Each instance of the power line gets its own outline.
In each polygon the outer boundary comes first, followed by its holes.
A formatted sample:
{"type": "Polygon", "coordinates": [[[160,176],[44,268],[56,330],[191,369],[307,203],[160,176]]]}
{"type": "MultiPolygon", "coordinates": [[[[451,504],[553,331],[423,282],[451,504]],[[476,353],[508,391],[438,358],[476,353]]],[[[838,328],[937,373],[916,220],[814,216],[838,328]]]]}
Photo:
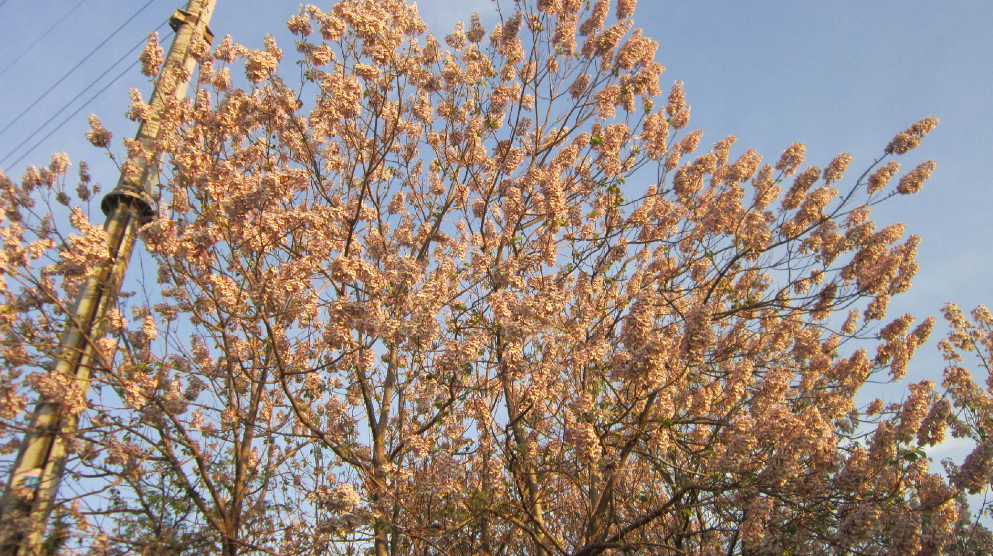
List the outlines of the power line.
{"type": "MultiPolygon", "coordinates": [[[[144,39],[116,61],[74,97],[64,105],[58,111],[42,124],[30,135],[26,138],[6,155],[0,162],[1,164],[12,156],[17,151],[31,140],[56,118],[71,106],[75,102],[107,75],[119,64],[133,54],[144,42],[144,39]]],[[[166,23],[158,25],[160,28],[166,23]]]]}
{"type": "Polygon", "coordinates": [[[12,61],[7,64],[0,72],[0,77],[4,74],[35,46],[43,40],[63,21],[87,0],[81,0],[74,6],[46,31],[41,35],[23,51],[12,61]]]}
{"type": "MultiPolygon", "coordinates": [[[[152,4],[156,0],[150,0],[122,24],[110,35],[106,38],[62,77],[16,117],[0,130],[0,137],[41,101],[45,98],[76,70],[125,27],[129,23],[133,20],[143,11],[152,4]]],[[[2,0],[1,7],[9,0],[2,0]]]]}
{"type": "Polygon", "coordinates": [[[78,108],[75,111],[41,139],[11,164],[12,167],[22,160],[36,148],[55,133],[101,94],[105,91],[118,80],[128,73],[132,69],[138,65],[139,61],[137,59],[121,73],[78,108]]]}
{"type": "MultiPolygon", "coordinates": [[[[22,147],[38,134],[45,127],[66,110],[112,70],[135,51],[143,42],[133,48],[113,64],[44,123],[34,132],[13,149],[0,161],[0,166],[22,147]]],[[[132,64],[95,94],[86,101],[69,116],[26,151],[7,168],[15,165],[51,136],[112,85],[125,75],[141,61],[136,59],[132,64]]]]}

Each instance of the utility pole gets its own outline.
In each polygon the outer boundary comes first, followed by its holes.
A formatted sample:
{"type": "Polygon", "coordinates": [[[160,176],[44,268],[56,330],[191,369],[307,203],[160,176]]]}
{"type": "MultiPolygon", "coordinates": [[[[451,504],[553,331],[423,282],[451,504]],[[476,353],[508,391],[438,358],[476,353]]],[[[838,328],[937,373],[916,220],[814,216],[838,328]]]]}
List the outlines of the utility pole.
{"type": "MultiPolygon", "coordinates": [[[[169,23],[176,34],[152,92],[150,117],[140,124],[136,137],[154,157],[151,161],[139,156],[129,160],[138,171],[130,175],[122,175],[115,189],[102,200],[110,257],[82,286],[71,311],[58,350],[55,366],[49,372],[74,377],[85,398],[92,372],[99,357],[95,351],[95,342],[104,336],[108,327],[106,314],[116,301],[135,243],[138,229],[153,218],[156,212],[154,196],[158,185],[158,173],[163,157],[154,146],[160,129],[161,118],[170,101],[184,99],[189,82],[181,76],[192,76],[197,62],[190,54],[191,41],[200,36],[209,42],[213,37],[207,26],[217,0],[189,0],[186,9],[177,10],[169,23]]],[[[23,440],[9,481],[0,500],[0,556],[42,556],[47,524],[65,467],[68,441],[76,432],[77,416],[65,414],[61,400],[40,398],[34,410],[30,427],[23,440]]]]}

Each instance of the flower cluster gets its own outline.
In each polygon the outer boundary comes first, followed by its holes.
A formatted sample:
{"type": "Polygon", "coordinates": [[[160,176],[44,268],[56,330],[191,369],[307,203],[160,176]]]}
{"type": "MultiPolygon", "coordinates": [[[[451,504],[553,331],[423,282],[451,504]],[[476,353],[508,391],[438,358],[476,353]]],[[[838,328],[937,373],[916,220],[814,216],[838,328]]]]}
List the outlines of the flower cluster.
{"type": "Polygon", "coordinates": [[[154,31],[148,34],[146,44],[139,56],[143,75],[151,77],[155,76],[158,72],[164,61],[164,52],[158,41],[158,34],[154,31]]]}

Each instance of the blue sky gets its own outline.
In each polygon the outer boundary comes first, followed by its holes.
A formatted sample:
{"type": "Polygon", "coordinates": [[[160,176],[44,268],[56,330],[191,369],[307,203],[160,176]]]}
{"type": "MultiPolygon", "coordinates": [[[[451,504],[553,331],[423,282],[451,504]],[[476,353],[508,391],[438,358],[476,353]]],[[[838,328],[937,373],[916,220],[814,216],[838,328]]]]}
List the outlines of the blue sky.
{"type": "MultiPolygon", "coordinates": [[[[773,161],[794,140],[807,143],[808,163],[824,166],[841,151],[855,155],[852,172],[871,163],[895,133],[929,114],[942,118],[941,126],[903,161],[906,170],[931,157],[939,166],[921,194],[897,199],[874,212],[879,223],[906,222],[908,231],[922,235],[921,270],[911,291],[892,303],[891,314],[937,315],[944,301],[954,301],[967,310],[980,303],[992,304],[993,228],[990,224],[993,114],[993,2],[978,0],[791,1],[641,1],[634,18],[636,26],[660,42],[658,60],[668,67],[662,82],[684,81],[693,116],[690,127],[704,130],[704,140],[712,143],[732,133],[739,137],[734,153],[752,147],[773,161]]],[[[0,37],[1,69],[41,36],[42,40],[0,76],[0,130],[142,6],[144,0],[0,0],[0,17],[5,31],[0,37]],[[42,34],[64,15],[65,19],[47,35],[42,34]]],[[[118,179],[105,154],[85,143],[86,116],[95,112],[115,134],[115,145],[135,132],[135,124],[123,119],[129,86],[149,87],[135,68],[16,165],[9,164],[26,151],[18,150],[0,168],[11,177],[19,177],[26,163],[44,164],[52,152],[67,151],[73,161],[88,160],[95,179],[109,189],[118,179]]],[[[155,0],[58,88],[0,136],[1,159],[181,5],[175,0],[155,0]]],[[[254,48],[261,45],[263,34],[271,31],[289,55],[293,46],[284,24],[300,3],[275,0],[219,0],[212,30],[254,48]]],[[[471,11],[490,19],[495,3],[489,0],[421,0],[418,7],[436,35],[444,36],[458,19],[468,21],[471,11]]],[[[931,341],[912,366],[910,379],[939,379],[942,364],[931,341]]],[[[31,146],[82,103],[77,102],[32,140],[31,146]]],[[[108,76],[84,96],[85,100],[110,80],[108,76]]],[[[115,77],[135,56],[109,73],[115,77]]]]}

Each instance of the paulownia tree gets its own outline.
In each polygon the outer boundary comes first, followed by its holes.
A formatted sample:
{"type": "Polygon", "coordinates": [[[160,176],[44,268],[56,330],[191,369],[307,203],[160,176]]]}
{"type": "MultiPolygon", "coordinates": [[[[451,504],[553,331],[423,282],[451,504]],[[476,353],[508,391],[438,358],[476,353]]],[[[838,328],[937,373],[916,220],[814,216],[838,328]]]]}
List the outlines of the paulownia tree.
{"type": "MultiPolygon", "coordinates": [[[[899,162],[938,122],[930,117],[899,133],[877,158],[852,175],[848,153],[818,166],[804,166],[804,145],[795,144],[767,163],[755,150],[736,150],[733,135],[702,149],[680,82],[662,92],[655,43],[632,26],[635,0],[545,0],[498,3],[499,23],[486,31],[477,16],[440,40],[428,33],[414,6],[395,0],[342,0],[326,10],[306,5],[288,23],[301,56],[298,85],[279,75],[283,53],[270,37],[261,51],[224,41],[195,49],[200,62],[194,98],[170,105],[155,147],[166,154],[158,215],[142,230],[144,271],[110,316],[88,400],[70,380],[45,372],[79,282],[107,255],[103,230],[86,215],[96,191],[83,166],[75,200],[66,191],[68,158],[59,154],[44,168],[29,167],[19,184],[3,175],[1,431],[10,454],[27,422],[26,409],[40,397],[58,398],[82,420],[72,445],[51,544],[95,554],[595,555],[600,554],[982,554],[993,545],[964,496],[988,491],[993,464],[991,394],[958,365],[961,350],[978,348],[988,372],[991,317],[981,308],[971,324],[949,307],[954,333],[943,347],[952,361],[943,390],[922,381],[891,405],[856,397],[867,381],[899,381],[934,322],[887,316],[889,298],[910,288],[918,239],[898,224],[878,229],[869,217],[872,205],[919,190],[935,166],[929,160],[900,175],[899,162]],[[976,440],[975,452],[939,473],[926,452],[950,434],[976,440]],[[243,66],[248,87],[232,87],[232,71],[243,66]]],[[[153,39],[142,58],[148,75],[158,72],[161,55],[153,39]]],[[[93,119],[92,142],[109,148],[109,133],[93,119]]],[[[140,121],[149,109],[136,91],[129,116],[140,121]]],[[[124,141],[129,153],[155,157],[139,143],[124,141]]]]}

